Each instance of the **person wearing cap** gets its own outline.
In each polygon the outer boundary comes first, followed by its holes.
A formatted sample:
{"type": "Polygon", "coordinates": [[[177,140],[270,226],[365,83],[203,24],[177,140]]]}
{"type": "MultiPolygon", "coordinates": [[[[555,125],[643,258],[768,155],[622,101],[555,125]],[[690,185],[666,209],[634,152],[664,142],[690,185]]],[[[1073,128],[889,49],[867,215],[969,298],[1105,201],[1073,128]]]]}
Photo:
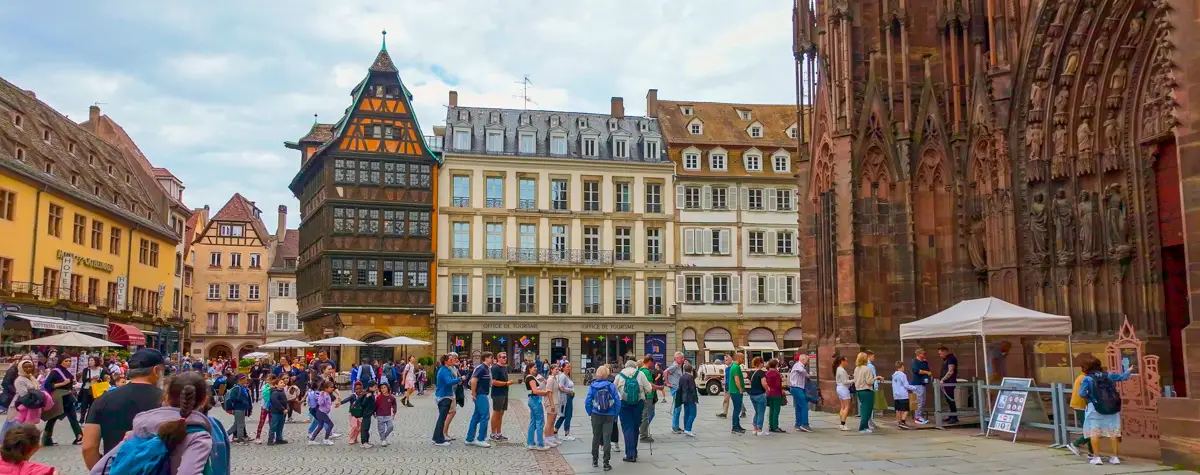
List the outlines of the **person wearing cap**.
{"type": "Polygon", "coordinates": [[[161,407],[164,396],[159,384],[164,375],[166,360],[158,349],[140,349],[128,358],[129,369],[127,375],[129,383],[105,393],[95,401],[88,412],[83,430],[82,453],[84,461],[89,470],[100,460],[103,455],[116,447],[133,427],[134,417],[140,413],[161,407]]]}

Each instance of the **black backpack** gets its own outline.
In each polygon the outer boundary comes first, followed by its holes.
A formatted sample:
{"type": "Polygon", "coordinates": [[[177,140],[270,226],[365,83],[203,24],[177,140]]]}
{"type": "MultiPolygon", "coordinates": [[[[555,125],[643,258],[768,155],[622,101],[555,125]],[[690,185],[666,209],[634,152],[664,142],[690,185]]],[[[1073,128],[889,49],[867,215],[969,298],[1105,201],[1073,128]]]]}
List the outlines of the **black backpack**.
{"type": "Polygon", "coordinates": [[[39,390],[31,390],[18,399],[17,403],[20,405],[30,409],[40,409],[46,406],[46,396],[39,390]]]}
{"type": "Polygon", "coordinates": [[[1116,386],[1116,382],[1111,379],[1107,373],[1101,373],[1092,376],[1092,382],[1091,401],[1096,412],[1103,415],[1109,415],[1118,414],[1121,410],[1122,404],[1122,400],[1116,386]]]}

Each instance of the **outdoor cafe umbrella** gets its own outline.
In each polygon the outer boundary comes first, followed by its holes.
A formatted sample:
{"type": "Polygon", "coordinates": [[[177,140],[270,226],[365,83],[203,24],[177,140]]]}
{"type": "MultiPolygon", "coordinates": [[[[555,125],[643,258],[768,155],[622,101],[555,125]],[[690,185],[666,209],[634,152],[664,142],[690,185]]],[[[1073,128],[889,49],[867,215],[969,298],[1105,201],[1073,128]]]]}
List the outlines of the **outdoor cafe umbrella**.
{"type": "Polygon", "coordinates": [[[399,336],[371,343],[371,345],[380,346],[402,347],[403,354],[407,354],[407,346],[428,346],[432,343],[415,339],[405,336],[399,336]]]}
{"type": "Polygon", "coordinates": [[[70,347],[96,348],[97,347],[122,347],[122,345],[105,340],[80,333],[74,332],[66,332],[45,337],[19,342],[18,345],[31,346],[47,346],[70,347]]]}
{"type": "Polygon", "coordinates": [[[257,348],[264,349],[281,349],[304,348],[309,348],[314,345],[301,341],[289,339],[290,340],[283,340],[261,345],[257,348]]]}
{"type": "Polygon", "coordinates": [[[349,346],[366,346],[367,344],[361,341],[345,337],[339,336],[311,342],[312,345],[317,346],[335,346],[339,347],[339,361],[342,356],[342,347],[349,346]]]}
{"type": "Polygon", "coordinates": [[[242,356],[242,358],[253,359],[263,358],[269,356],[267,352],[256,351],[242,356]]]}

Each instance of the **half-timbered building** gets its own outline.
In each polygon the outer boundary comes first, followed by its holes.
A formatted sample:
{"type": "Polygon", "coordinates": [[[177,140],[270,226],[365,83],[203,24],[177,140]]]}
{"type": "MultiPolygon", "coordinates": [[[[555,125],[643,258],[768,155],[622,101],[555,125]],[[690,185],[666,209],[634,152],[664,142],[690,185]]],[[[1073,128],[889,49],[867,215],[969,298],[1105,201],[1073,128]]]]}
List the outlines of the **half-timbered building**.
{"type": "MultiPolygon", "coordinates": [[[[316,123],[304,138],[284,145],[301,153],[300,169],[289,187],[301,203],[301,216],[297,289],[298,312],[306,333],[313,338],[337,335],[370,341],[402,335],[429,340],[432,335],[435,198],[438,155],[425,140],[411,105],[412,96],[402,81],[384,44],[362,81],[351,90],[352,102],[342,118],[333,124],[316,123]]],[[[347,350],[338,360],[343,369],[361,358],[389,357],[391,350],[370,347],[347,350]]]]}

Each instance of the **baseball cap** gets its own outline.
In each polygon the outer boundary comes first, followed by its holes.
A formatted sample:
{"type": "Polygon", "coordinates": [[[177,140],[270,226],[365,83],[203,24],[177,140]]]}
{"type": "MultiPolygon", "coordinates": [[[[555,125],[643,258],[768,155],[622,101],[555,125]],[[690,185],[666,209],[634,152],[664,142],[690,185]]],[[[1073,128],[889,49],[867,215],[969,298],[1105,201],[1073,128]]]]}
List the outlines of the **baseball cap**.
{"type": "Polygon", "coordinates": [[[166,364],[165,358],[159,350],[150,348],[144,348],[137,351],[129,357],[128,362],[129,369],[138,369],[151,368],[155,366],[166,364]]]}

